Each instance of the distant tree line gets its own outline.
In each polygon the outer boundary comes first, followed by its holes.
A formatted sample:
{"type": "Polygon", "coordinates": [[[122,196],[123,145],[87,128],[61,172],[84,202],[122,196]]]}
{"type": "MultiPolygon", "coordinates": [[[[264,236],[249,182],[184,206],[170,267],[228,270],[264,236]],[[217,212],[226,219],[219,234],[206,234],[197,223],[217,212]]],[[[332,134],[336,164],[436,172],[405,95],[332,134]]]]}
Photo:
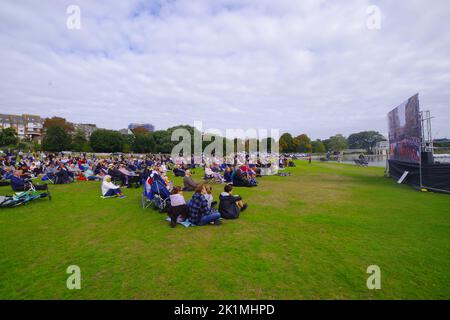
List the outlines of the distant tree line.
{"type": "Polygon", "coordinates": [[[292,153],[320,153],[340,151],[348,149],[363,149],[370,153],[371,153],[378,142],[387,140],[383,135],[376,131],[364,131],[352,134],[348,137],[346,137],[341,134],[337,134],[327,139],[323,140],[318,139],[313,141],[304,133],[294,138],[290,133],[285,133],[280,137],[279,144],[281,152],[292,153]]]}
{"type": "MultiPolygon", "coordinates": [[[[172,127],[166,130],[161,130],[149,132],[141,128],[136,128],[131,135],[121,133],[113,130],[97,129],[87,138],[85,132],[80,130],[76,131],[71,124],[67,123],[64,118],[56,118],[47,119],[44,124],[44,135],[42,143],[42,149],[46,151],[55,152],[66,151],[89,152],[102,152],[107,153],[122,152],[126,153],[130,152],[139,153],[171,153],[173,149],[180,141],[171,141],[172,133],[177,129],[186,129],[192,138],[197,129],[191,126],[183,125],[172,127]]],[[[240,139],[229,140],[225,139],[223,143],[223,153],[226,153],[227,143],[232,144],[235,149],[246,150],[248,151],[251,145],[256,145],[258,148],[262,143],[266,144],[269,150],[276,144],[273,138],[260,141],[253,139],[243,141],[240,139]]],[[[209,139],[202,139],[202,150],[211,143],[215,141],[216,137],[210,135],[209,139]]],[[[194,151],[194,139],[191,139],[191,150],[194,151]]],[[[196,134],[203,135],[198,130],[196,134]]]]}
{"type": "MultiPolygon", "coordinates": [[[[99,152],[112,153],[116,152],[153,153],[171,153],[173,148],[180,141],[170,141],[173,131],[180,128],[186,129],[192,137],[197,129],[187,125],[176,126],[168,129],[149,132],[140,128],[135,129],[131,135],[123,134],[117,131],[102,129],[95,130],[88,139],[84,131],[74,129],[73,125],[62,118],[55,117],[46,119],[44,123],[44,134],[41,147],[42,150],[53,152],[67,151],[86,152],[99,152]]],[[[313,140],[304,133],[294,137],[289,133],[282,134],[278,142],[271,138],[260,141],[255,139],[248,139],[244,141],[240,139],[229,140],[225,139],[223,146],[223,151],[225,155],[227,142],[232,144],[235,149],[248,151],[252,145],[259,148],[263,145],[267,145],[268,151],[273,150],[277,142],[280,153],[322,153],[340,151],[347,149],[363,149],[370,153],[377,143],[386,139],[379,132],[373,131],[363,131],[345,137],[341,134],[337,134],[327,139],[322,140],[318,139],[313,140]]],[[[20,146],[22,150],[25,145],[18,138],[14,128],[7,128],[0,131],[0,147],[8,146],[15,147],[20,146]]],[[[215,137],[204,139],[202,145],[202,150],[213,141],[215,137]]],[[[191,149],[194,150],[194,139],[191,139],[191,149]]],[[[33,149],[38,148],[35,144],[33,149]]]]}

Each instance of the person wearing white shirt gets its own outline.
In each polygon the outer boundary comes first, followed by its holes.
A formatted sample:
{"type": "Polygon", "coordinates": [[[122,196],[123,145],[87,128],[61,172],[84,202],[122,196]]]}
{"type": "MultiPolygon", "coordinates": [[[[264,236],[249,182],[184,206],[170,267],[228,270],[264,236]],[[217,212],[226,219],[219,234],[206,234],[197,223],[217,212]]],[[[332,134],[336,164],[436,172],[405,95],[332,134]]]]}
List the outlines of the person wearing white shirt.
{"type": "Polygon", "coordinates": [[[103,180],[101,188],[103,197],[109,197],[118,196],[119,198],[123,198],[125,197],[122,192],[119,186],[118,186],[111,182],[111,176],[107,175],[103,178],[103,180]]]}

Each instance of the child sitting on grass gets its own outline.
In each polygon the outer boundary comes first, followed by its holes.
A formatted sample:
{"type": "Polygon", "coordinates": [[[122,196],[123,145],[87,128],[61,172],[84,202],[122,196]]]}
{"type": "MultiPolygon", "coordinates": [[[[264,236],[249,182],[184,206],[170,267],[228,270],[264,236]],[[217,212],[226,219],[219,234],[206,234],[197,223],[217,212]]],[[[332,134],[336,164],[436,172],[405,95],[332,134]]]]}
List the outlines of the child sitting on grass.
{"type": "Polygon", "coordinates": [[[232,195],[233,185],[226,185],[224,188],[224,192],[220,194],[219,200],[220,198],[219,211],[222,218],[227,219],[235,219],[239,218],[240,213],[247,209],[248,205],[243,203],[241,197],[237,195],[232,195]]]}
{"type": "Polygon", "coordinates": [[[208,208],[211,209],[216,205],[217,205],[217,201],[213,201],[212,188],[210,185],[206,185],[205,187],[206,191],[205,197],[208,203],[208,208]]]}
{"type": "Polygon", "coordinates": [[[182,194],[182,188],[177,186],[173,188],[170,197],[170,203],[171,205],[169,209],[168,214],[171,220],[170,224],[172,228],[176,227],[177,223],[185,221],[188,215],[188,208],[185,201],[184,197],[182,194]]]}

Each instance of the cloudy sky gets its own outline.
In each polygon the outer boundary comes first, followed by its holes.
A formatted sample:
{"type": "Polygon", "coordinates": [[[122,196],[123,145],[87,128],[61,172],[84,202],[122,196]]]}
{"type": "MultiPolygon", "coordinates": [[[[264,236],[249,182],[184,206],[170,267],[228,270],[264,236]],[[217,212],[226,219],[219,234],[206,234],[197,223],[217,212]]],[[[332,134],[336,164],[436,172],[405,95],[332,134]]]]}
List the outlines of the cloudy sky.
{"type": "Polygon", "coordinates": [[[131,122],[151,122],[159,129],[202,120],[205,128],[275,128],[295,134],[306,133],[314,138],[325,138],[337,133],[347,134],[368,129],[387,131],[386,112],[419,91],[422,109],[431,109],[435,117],[433,131],[435,136],[450,138],[450,2],[446,0],[369,1],[281,0],[200,0],[107,1],[93,0],[48,1],[2,0],[0,11],[0,113],[30,113],[45,116],[62,116],[73,122],[94,123],[103,128],[121,129],[131,122]],[[75,4],[81,9],[81,29],[67,28],[67,7],[75,4]],[[381,29],[368,28],[367,21],[373,23],[376,13],[367,9],[374,4],[381,10],[381,29]]]}

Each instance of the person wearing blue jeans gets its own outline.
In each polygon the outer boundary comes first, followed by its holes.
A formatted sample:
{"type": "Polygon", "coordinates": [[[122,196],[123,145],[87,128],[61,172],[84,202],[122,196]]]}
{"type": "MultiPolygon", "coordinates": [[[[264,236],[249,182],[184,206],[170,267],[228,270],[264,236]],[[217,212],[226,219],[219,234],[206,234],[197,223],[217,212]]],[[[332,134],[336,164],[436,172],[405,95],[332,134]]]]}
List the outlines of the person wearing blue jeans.
{"type": "Polygon", "coordinates": [[[124,196],[119,186],[114,185],[111,180],[111,176],[107,175],[103,178],[103,182],[101,188],[103,197],[108,197],[117,196],[120,198],[124,198],[124,196]]]}
{"type": "Polygon", "coordinates": [[[215,211],[209,214],[205,215],[200,219],[199,226],[202,226],[210,224],[212,222],[214,222],[214,224],[217,224],[216,221],[220,221],[221,216],[219,212],[215,212],[215,211]]]}
{"type": "Polygon", "coordinates": [[[104,197],[121,196],[122,194],[120,187],[119,189],[109,189],[104,195],[104,197]]]}
{"type": "Polygon", "coordinates": [[[220,213],[212,211],[208,206],[208,202],[204,195],[206,194],[206,190],[204,185],[198,185],[192,198],[188,203],[189,209],[189,219],[192,224],[199,226],[203,226],[212,223],[215,225],[221,225],[220,217],[220,213]]]}

